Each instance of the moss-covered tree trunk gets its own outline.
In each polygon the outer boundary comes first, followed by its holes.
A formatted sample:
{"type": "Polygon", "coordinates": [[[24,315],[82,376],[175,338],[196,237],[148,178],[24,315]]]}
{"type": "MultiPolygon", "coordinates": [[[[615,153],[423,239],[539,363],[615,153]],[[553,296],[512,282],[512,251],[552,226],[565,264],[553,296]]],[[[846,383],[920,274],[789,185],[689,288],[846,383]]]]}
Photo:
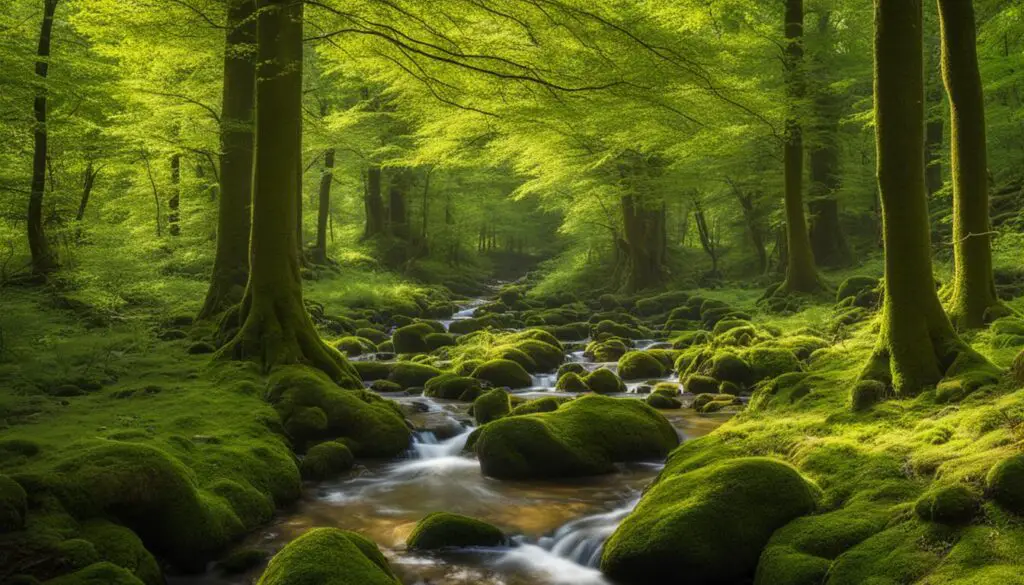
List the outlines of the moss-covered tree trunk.
{"type": "Polygon", "coordinates": [[[168,200],[168,233],[172,236],[180,236],[180,198],[181,188],[180,184],[181,180],[181,155],[177,153],[171,156],[170,165],[171,194],[168,200]]]}
{"type": "Polygon", "coordinates": [[[623,246],[626,253],[625,282],[626,288],[631,292],[654,288],[664,284],[666,277],[664,252],[665,248],[662,241],[664,214],[664,209],[660,203],[654,204],[644,201],[640,196],[631,194],[622,197],[621,204],[623,224],[623,246]]]}
{"type": "Polygon", "coordinates": [[[51,247],[45,233],[43,217],[43,207],[48,155],[47,100],[48,95],[47,82],[54,15],[59,0],[43,0],[43,16],[38,45],[35,72],[37,79],[33,109],[35,121],[34,133],[34,146],[30,195],[27,216],[27,233],[31,256],[31,267],[33,275],[42,276],[53,272],[58,266],[57,256],[51,247]]]}
{"type": "Polygon", "coordinates": [[[944,140],[944,122],[943,115],[936,111],[941,109],[941,84],[936,83],[934,88],[930,88],[927,95],[928,113],[928,119],[926,124],[925,143],[926,171],[926,189],[929,197],[934,195],[943,187],[943,169],[941,152],[944,140]]]}
{"type": "Polygon", "coordinates": [[[864,373],[866,377],[890,382],[898,395],[910,395],[938,382],[963,348],[940,304],[932,273],[929,220],[925,190],[924,135],[924,101],[922,43],[922,4],[903,0],[875,0],[875,53],[874,94],[876,125],[877,170],[882,209],[885,258],[885,292],[878,346],[864,373]]]}
{"type": "Polygon", "coordinates": [[[805,84],[803,68],[803,23],[804,19],[803,0],[786,0],[785,13],[785,36],[787,43],[785,50],[786,95],[791,110],[787,118],[784,149],[784,194],[787,248],[786,278],[776,292],[783,294],[797,292],[815,292],[822,286],[814,262],[804,209],[803,196],[803,162],[804,152],[802,128],[796,111],[805,96],[805,84]]]}
{"type": "Polygon", "coordinates": [[[403,240],[409,240],[409,234],[407,196],[412,184],[412,172],[408,169],[403,168],[397,169],[391,178],[389,186],[389,208],[388,221],[390,234],[396,238],[403,240]]]}
{"type": "Polygon", "coordinates": [[[95,167],[93,161],[89,160],[83,175],[83,188],[78,209],[76,213],[76,221],[79,222],[83,221],[86,211],[95,183],[101,169],[95,167]]]}
{"type": "Polygon", "coordinates": [[[386,232],[386,218],[382,195],[382,174],[381,167],[377,165],[371,165],[367,172],[367,184],[365,198],[365,208],[366,214],[364,232],[364,239],[378,237],[386,232]]]}
{"type": "Polygon", "coordinates": [[[220,196],[218,214],[216,251],[212,277],[203,306],[199,314],[199,319],[211,319],[240,302],[248,279],[251,200],[252,196],[253,134],[256,71],[255,60],[252,54],[256,44],[255,0],[229,0],[225,44],[220,137],[220,196]]]}
{"type": "Polygon", "coordinates": [[[983,92],[977,57],[975,21],[973,3],[961,0],[938,0],[942,45],[942,72],[950,104],[951,134],[951,164],[953,183],[953,222],[954,276],[948,308],[953,323],[959,328],[977,328],[984,325],[989,309],[999,305],[995,290],[992,266],[985,120],[983,92]]]}
{"type": "Polygon", "coordinates": [[[324,164],[319,189],[316,240],[312,253],[312,261],[321,264],[327,264],[327,228],[330,211],[331,189],[333,181],[333,170],[335,162],[335,149],[331,148],[324,152],[324,164]]]}
{"type": "Polygon", "coordinates": [[[341,354],[324,343],[317,333],[303,303],[296,225],[299,167],[302,88],[302,31],[303,3],[292,0],[258,0],[258,73],[256,87],[256,111],[252,225],[249,281],[238,314],[240,327],[233,339],[220,350],[220,356],[259,361],[266,371],[279,364],[305,363],[321,369],[337,381],[359,379],[341,354]]]}

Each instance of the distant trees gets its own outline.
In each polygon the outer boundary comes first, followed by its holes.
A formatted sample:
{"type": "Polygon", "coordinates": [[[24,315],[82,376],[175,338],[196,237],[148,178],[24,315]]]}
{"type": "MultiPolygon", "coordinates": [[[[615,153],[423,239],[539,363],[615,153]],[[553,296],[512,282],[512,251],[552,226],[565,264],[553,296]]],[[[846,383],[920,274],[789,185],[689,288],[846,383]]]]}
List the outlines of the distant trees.
{"type": "Polygon", "coordinates": [[[45,192],[48,157],[47,97],[48,91],[47,82],[54,16],[59,0],[43,0],[43,17],[39,36],[35,72],[37,77],[33,107],[35,121],[34,136],[34,151],[32,161],[32,177],[27,219],[28,238],[31,255],[32,274],[39,276],[44,276],[56,270],[58,263],[56,255],[48,240],[44,229],[43,202],[45,192]]]}

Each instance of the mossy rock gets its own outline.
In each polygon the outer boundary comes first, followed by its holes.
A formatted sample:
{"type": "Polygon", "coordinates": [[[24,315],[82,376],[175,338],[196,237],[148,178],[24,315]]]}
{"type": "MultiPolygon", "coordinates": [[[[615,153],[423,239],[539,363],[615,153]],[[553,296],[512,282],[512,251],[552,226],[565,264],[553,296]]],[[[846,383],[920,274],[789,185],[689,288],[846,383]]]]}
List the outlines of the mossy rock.
{"type": "Polygon", "coordinates": [[[816,506],[816,490],[792,467],[775,459],[752,457],[723,460],[691,471],[674,472],[668,468],[646,492],[637,507],[619,526],[606,543],[601,558],[601,571],[613,579],[624,584],[685,583],[696,585],[745,582],[754,576],[760,554],[774,532],[796,518],[812,512],[816,506]]]}
{"type": "Polygon", "coordinates": [[[836,302],[840,302],[848,298],[855,298],[863,292],[875,289],[879,284],[879,279],[867,276],[854,276],[848,278],[841,283],[837,290],[836,297],[836,302]]]}
{"type": "Polygon", "coordinates": [[[682,393],[678,384],[667,382],[660,382],[653,387],[652,393],[659,394],[672,398],[677,397],[682,393]]]}
{"type": "Polygon", "coordinates": [[[533,479],[597,475],[613,472],[616,463],[663,458],[680,440],[671,424],[655,410],[638,400],[618,399],[595,395],[587,395],[565,403],[553,412],[502,418],[483,427],[475,443],[475,450],[485,475],[502,479],[533,479]]]}
{"type": "Polygon", "coordinates": [[[312,446],[301,461],[300,470],[304,479],[318,481],[330,479],[350,470],[354,464],[354,456],[347,446],[337,441],[328,441],[312,446]]]}
{"type": "Polygon", "coordinates": [[[559,377],[555,386],[556,390],[581,393],[590,391],[590,388],[581,376],[574,372],[567,372],[559,377]]]}
{"type": "Polygon", "coordinates": [[[341,338],[334,342],[334,347],[349,357],[362,355],[365,353],[372,353],[376,351],[376,344],[368,339],[355,336],[348,336],[341,338]]]}
{"type": "Polygon", "coordinates": [[[603,334],[626,339],[643,339],[651,337],[650,333],[642,330],[640,328],[622,324],[609,320],[605,320],[597,323],[593,331],[599,335],[603,334]]]}
{"type": "Polygon", "coordinates": [[[491,315],[485,315],[485,316],[456,320],[451,323],[449,327],[449,332],[458,335],[463,335],[490,328],[499,329],[503,326],[500,319],[491,315]]]}
{"type": "Polygon", "coordinates": [[[481,381],[475,378],[447,373],[431,379],[426,383],[424,395],[429,397],[470,402],[476,399],[484,391],[481,381]]]}
{"type": "Polygon", "coordinates": [[[375,543],[358,534],[334,528],[314,528],[290,543],[272,558],[257,585],[402,585],[392,571],[386,559],[375,543]]]}
{"type": "Polygon", "coordinates": [[[593,342],[589,344],[584,353],[587,356],[600,363],[614,362],[621,358],[629,349],[625,343],[619,339],[609,339],[604,341],[593,342]]]}
{"type": "Polygon", "coordinates": [[[695,410],[702,411],[705,406],[713,402],[721,402],[730,405],[735,402],[735,396],[730,394],[702,393],[695,396],[692,406],[695,410]]]}
{"type": "Polygon", "coordinates": [[[719,381],[713,377],[695,374],[687,377],[683,384],[685,391],[695,395],[708,394],[717,394],[719,387],[719,381]]]}
{"type": "Polygon", "coordinates": [[[98,562],[76,572],[46,581],[46,585],[146,585],[129,571],[110,562],[98,562]]]}
{"type": "Polygon", "coordinates": [[[719,381],[728,381],[743,387],[749,385],[754,381],[752,368],[745,360],[734,354],[726,352],[721,352],[712,357],[708,373],[711,377],[719,381]]]}
{"type": "Polygon", "coordinates": [[[372,361],[353,361],[352,364],[362,381],[371,381],[388,378],[395,363],[372,361]]]}
{"type": "Polygon", "coordinates": [[[411,362],[398,362],[393,365],[387,379],[390,381],[398,384],[404,388],[417,387],[422,387],[431,379],[437,376],[442,372],[436,368],[426,364],[411,362]]]}
{"type": "Polygon", "coordinates": [[[499,359],[485,361],[470,374],[474,378],[485,381],[495,386],[515,389],[526,388],[532,386],[532,379],[529,373],[519,364],[511,360],[499,359]]]}
{"type": "Polygon", "coordinates": [[[502,388],[498,388],[487,392],[475,400],[473,404],[473,414],[478,426],[480,426],[508,415],[511,410],[510,396],[508,392],[502,388]]]}
{"type": "Polygon", "coordinates": [[[455,346],[457,343],[456,338],[454,335],[447,333],[439,333],[435,332],[429,334],[424,338],[429,351],[435,351],[441,348],[455,346]]]}
{"type": "Polygon", "coordinates": [[[606,368],[598,368],[582,379],[588,389],[594,393],[601,394],[624,393],[627,389],[623,381],[613,372],[606,368]]]}
{"type": "Polygon", "coordinates": [[[694,374],[710,360],[713,354],[709,349],[701,347],[691,347],[680,352],[674,363],[674,367],[676,371],[682,378],[689,374],[694,374]]]}
{"type": "Polygon", "coordinates": [[[503,545],[507,540],[505,535],[499,528],[477,519],[462,515],[443,512],[434,512],[420,520],[406,541],[407,548],[411,550],[434,550],[448,548],[477,547],[494,547],[503,545]]]}
{"type": "Polygon", "coordinates": [[[565,374],[570,372],[582,375],[586,373],[586,368],[580,362],[570,362],[560,365],[557,371],[557,376],[559,378],[565,374]]]}
{"type": "Polygon", "coordinates": [[[509,416],[519,416],[544,412],[552,412],[558,409],[565,400],[554,397],[544,397],[542,398],[527,401],[515,406],[509,414],[509,416]]]}
{"type": "Polygon", "coordinates": [[[80,528],[79,537],[92,543],[100,559],[107,561],[127,570],[146,585],[162,585],[164,580],[160,567],[152,555],[145,547],[140,538],[131,530],[123,526],[101,519],[97,519],[83,523],[80,528]]]}
{"type": "MultiPolygon", "coordinates": [[[[559,340],[552,334],[544,329],[536,328],[531,328],[522,331],[516,335],[517,339],[521,341],[526,340],[530,340],[539,341],[556,348],[560,352],[564,351],[564,348],[559,340]]],[[[550,351],[544,348],[543,351],[550,351]]]]}
{"type": "Polygon", "coordinates": [[[754,383],[771,378],[775,378],[786,373],[802,371],[802,367],[800,361],[794,352],[786,348],[766,347],[755,347],[745,351],[743,355],[749,364],[751,371],[751,381],[754,383]]]}
{"type": "Polygon", "coordinates": [[[430,324],[422,322],[417,322],[412,324],[397,328],[392,334],[392,342],[397,353],[404,354],[423,353],[429,351],[429,347],[426,340],[427,336],[436,332],[430,324]]]}
{"type": "Polygon", "coordinates": [[[965,525],[970,523],[980,511],[981,501],[980,496],[967,486],[962,484],[940,486],[930,490],[917,500],[914,509],[917,516],[923,520],[949,525],[965,525]]]}
{"type": "Polygon", "coordinates": [[[538,371],[538,367],[535,361],[525,352],[514,346],[505,346],[503,347],[498,347],[488,354],[488,357],[494,359],[503,359],[512,361],[518,363],[525,370],[529,373],[538,371]]]}
{"type": "Polygon", "coordinates": [[[383,393],[395,393],[403,391],[403,387],[399,384],[384,379],[380,379],[372,382],[370,389],[376,392],[383,393]]]}
{"type": "Polygon", "coordinates": [[[678,409],[682,407],[682,403],[678,400],[664,394],[655,392],[649,395],[645,400],[646,403],[653,408],[658,409],[678,409]]]}
{"type": "MultiPolygon", "coordinates": [[[[526,339],[515,343],[515,347],[529,356],[537,366],[537,371],[542,372],[548,372],[555,371],[561,365],[565,358],[563,351],[560,344],[556,345],[536,339],[526,339]]],[[[558,342],[552,338],[552,341],[558,342]]]]}
{"type": "Polygon", "coordinates": [[[621,378],[625,380],[635,380],[654,379],[663,377],[666,372],[666,368],[663,362],[650,353],[643,351],[632,351],[623,355],[618,362],[618,373],[621,378]]]}
{"type": "Polygon", "coordinates": [[[857,382],[851,390],[851,409],[855,412],[861,412],[869,409],[876,404],[884,400],[886,389],[885,384],[875,380],[868,380],[864,379],[857,382]]]}
{"type": "Polygon", "coordinates": [[[734,329],[744,327],[752,327],[752,323],[748,320],[742,319],[727,318],[720,321],[715,324],[712,333],[715,337],[723,335],[734,329]]]}
{"type": "Polygon", "coordinates": [[[222,575],[236,575],[245,573],[261,565],[268,557],[268,553],[259,549],[246,547],[233,551],[221,560],[217,562],[216,567],[222,575]]]}
{"type": "Polygon", "coordinates": [[[697,330],[699,331],[687,331],[675,338],[672,342],[673,349],[681,350],[696,346],[705,345],[711,342],[711,337],[709,333],[705,331],[697,330]]]}
{"type": "Polygon", "coordinates": [[[27,511],[27,495],[22,486],[6,475],[0,475],[0,534],[18,531],[24,528],[27,511]]]}
{"type": "Polygon", "coordinates": [[[197,355],[210,354],[216,352],[216,348],[212,343],[200,341],[192,344],[186,350],[189,355],[197,355]]]}
{"type": "Polygon", "coordinates": [[[837,558],[830,568],[828,579],[828,585],[845,585],[917,583],[932,571],[941,561],[943,555],[938,552],[947,547],[949,534],[941,534],[938,539],[932,538],[933,527],[938,525],[915,522],[901,522],[866,539],[837,558]]]}
{"type": "Polygon", "coordinates": [[[370,340],[374,344],[378,345],[390,340],[390,337],[385,333],[376,328],[368,327],[361,327],[354,332],[356,336],[370,340]]]}
{"type": "Polygon", "coordinates": [[[654,296],[640,299],[636,301],[635,307],[639,315],[650,316],[668,312],[685,303],[689,300],[690,295],[683,291],[669,291],[654,296]]]}
{"type": "Polygon", "coordinates": [[[1016,455],[1000,461],[992,467],[986,477],[986,487],[987,493],[994,501],[1007,510],[1019,516],[1024,516],[1024,455],[1016,455]]]}

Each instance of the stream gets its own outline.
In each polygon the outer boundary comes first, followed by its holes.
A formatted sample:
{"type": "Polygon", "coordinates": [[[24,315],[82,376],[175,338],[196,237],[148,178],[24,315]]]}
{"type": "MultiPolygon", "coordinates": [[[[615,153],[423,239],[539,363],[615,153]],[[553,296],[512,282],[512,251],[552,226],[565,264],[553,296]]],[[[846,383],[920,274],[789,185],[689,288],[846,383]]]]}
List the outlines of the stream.
{"type": "MultiPolygon", "coordinates": [[[[623,465],[615,473],[599,477],[553,481],[500,481],[482,476],[477,459],[462,452],[473,426],[467,403],[400,394],[384,394],[400,404],[416,431],[413,444],[405,459],[360,463],[347,478],[307,486],[302,501],[279,513],[274,523],[251,535],[243,544],[273,553],[312,527],[330,526],[355,531],[375,541],[389,559],[393,569],[405,585],[609,585],[597,568],[603,543],[638,502],[641,493],[663,467],[662,461],[623,465]],[[493,549],[463,549],[434,554],[406,551],[403,544],[417,522],[435,510],[460,513],[493,523],[512,536],[511,546],[493,549]]],[[[699,415],[690,409],[662,412],[685,440],[703,436],[724,423],[731,415],[699,415]]],[[[244,575],[224,576],[213,570],[198,576],[168,578],[169,585],[248,585],[257,581],[263,567],[244,575]]],[[[533,387],[515,392],[525,398],[571,395],[554,390],[555,375],[535,375],[533,387]]],[[[468,318],[484,300],[475,299],[463,305],[451,320],[468,318]]],[[[616,366],[589,362],[580,351],[569,351],[566,359],[583,363],[587,369],[616,366]]],[[[631,383],[628,392],[619,396],[641,398],[631,383]]]]}

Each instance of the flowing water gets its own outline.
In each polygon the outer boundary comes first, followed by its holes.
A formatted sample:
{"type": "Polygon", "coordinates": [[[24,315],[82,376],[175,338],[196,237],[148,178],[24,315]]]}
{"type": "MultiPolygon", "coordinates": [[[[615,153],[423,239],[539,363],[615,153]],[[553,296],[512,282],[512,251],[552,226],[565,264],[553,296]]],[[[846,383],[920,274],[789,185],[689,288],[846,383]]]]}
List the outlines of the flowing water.
{"type": "MultiPolygon", "coordinates": [[[[356,531],[376,541],[390,560],[395,571],[406,585],[607,585],[597,567],[603,543],[639,500],[640,493],[662,468],[661,461],[624,465],[614,474],[592,478],[554,481],[498,481],[481,475],[478,461],[462,451],[472,428],[467,404],[430,398],[393,395],[418,431],[406,459],[362,464],[349,477],[308,487],[304,500],[281,514],[274,524],[251,536],[245,545],[273,553],[311,527],[330,526],[356,531]],[[433,554],[404,551],[404,541],[419,519],[436,510],[461,513],[493,523],[513,537],[509,546],[496,549],[466,549],[433,554]]],[[[729,415],[699,416],[688,410],[663,411],[685,440],[705,435],[728,419],[729,415]]],[[[260,572],[227,578],[212,571],[203,576],[169,579],[170,585],[239,585],[255,583],[260,572]]],[[[518,393],[524,397],[565,395],[554,390],[554,375],[535,375],[534,386],[518,393]]],[[[589,369],[615,365],[587,363],[581,352],[569,352],[567,359],[581,362],[589,369]]],[[[475,301],[452,318],[468,318],[481,301],[475,301]]],[[[629,396],[636,397],[637,384],[631,384],[629,396]]]]}

